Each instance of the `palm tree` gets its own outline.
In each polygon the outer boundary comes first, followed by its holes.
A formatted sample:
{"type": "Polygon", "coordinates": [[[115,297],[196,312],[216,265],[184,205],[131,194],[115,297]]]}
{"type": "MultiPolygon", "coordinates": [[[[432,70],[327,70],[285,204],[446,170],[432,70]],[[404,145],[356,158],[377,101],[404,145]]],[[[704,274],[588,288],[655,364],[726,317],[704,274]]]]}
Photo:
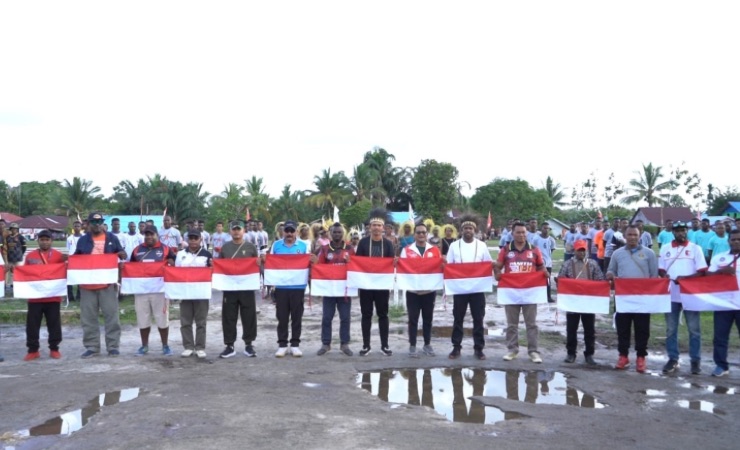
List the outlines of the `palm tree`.
{"type": "Polygon", "coordinates": [[[377,188],[381,188],[382,192],[378,190],[379,197],[377,203],[388,205],[391,209],[402,209],[407,208],[411,197],[409,195],[413,170],[409,168],[394,167],[392,163],[395,159],[394,155],[389,153],[384,149],[376,147],[371,151],[366,152],[363,158],[363,165],[367,166],[372,173],[375,179],[373,185],[377,188]]]}
{"type": "Polygon", "coordinates": [[[380,204],[382,199],[386,198],[386,193],[382,187],[377,184],[375,171],[371,167],[365,164],[361,164],[353,167],[353,174],[349,184],[349,188],[353,192],[355,202],[359,202],[366,199],[373,201],[377,204],[380,204]]]}
{"type": "Polygon", "coordinates": [[[352,198],[352,194],[348,187],[350,183],[343,171],[332,174],[330,169],[324,169],[321,175],[316,175],[313,180],[317,190],[305,191],[308,196],[306,200],[309,204],[319,207],[331,217],[333,213],[333,206],[339,207],[344,205],[352,198]]]}
{"type": "Polygon", "coordinates": [[[563,191],[560,183],[555,183],[553,179],[549,176],[548,176],[545,183],[545,190],[550,198],[554,206],[565,206],[567,203],[563,201],[565,194],[563,191]]]}
{"type": "Polygon", "coordinates": [[[102,199],[100,193],[100,187],[92,185],[92,181],[74,177],[72,181],[65,179],[58,196],[57,203],[62,211],[68,216],[81,216],[94,209],[98,201],[102,199]]]}
{"type": "Polygon", "coordinates": [[[269,195],[265,193],[265,188],[263,178],[259,177],[259,178],[253,175],[250,179],[244,181],[246,184],[247,202],[246,206],[250,209],[251,216],[268,222],[272,220],[272,215],[270,211],[270,199],[269,195]]]}
{"type": "Polygon", "coordinates": [[[290,218],[298,220],[306,220],[302,196],[301,192],[297,191],[291,191],[291,184],[286,184],[283,189],[279,198],[278,198],[272,202],[271,209],[275,217],[284,218],[290,218]]]}
{"type": "Polygon", "coordinates": [[[634,193],[625,197],[620,201],[624,204],[633,204],[644,200],[651,207],[656,204],[662,206],[670,206],[671,192],[675,187],[674,180],[660,181],[664,177],[661,166],[653,166],[651,162],[647,165],[642,164],[642,171],[636,171],[638,178],[633,178],[629,183],[630,189],[634,193]]]}

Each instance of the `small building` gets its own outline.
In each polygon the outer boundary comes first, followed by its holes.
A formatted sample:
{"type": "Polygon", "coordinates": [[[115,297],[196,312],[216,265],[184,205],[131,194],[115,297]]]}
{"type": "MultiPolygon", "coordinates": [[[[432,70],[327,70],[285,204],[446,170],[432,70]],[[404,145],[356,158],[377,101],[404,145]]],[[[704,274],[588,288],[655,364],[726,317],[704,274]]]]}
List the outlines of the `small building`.
{"type": "Polygon", "coordinates": [[[724,209],[723,208],[722,215],[725,216],[732,217],[733,219],[740,218],[740,201],[730,201],[724,209]]]}
{"type": "Polygon", "coordinates": [[[24,218],[18,222],[20,234],[27,236],[32,239],[35,239],[37,233],[43,230],[48,230],[52,232],[54,239],[62,239],[66,237],[66,232],[69,222],[69,218],[65,216],[49,215],[35,215],[24,218]]]}
{"type": "Polygon", "coordinates": [[[555,218],[551,218],[547,220],[551,230],[551,235],[559,239],[564,235],[566,231],[570,229],[569,225],[555,218]]]}
{"type": "Polygon", "coordinates": [[[630,220],[630,224],[634,224],[638,220],[642,220],[645,226],[652,226],[662,228],[666,220],[690,222],[695,216],[688,207],[644,207],[637,210],[630,220]]]}
{"type": "Polygon", "coordinates": [[[9,212],[1,211],[0,214],[0,219],[3,219],[8,225],[12,223],[21,221],[23,218],[20,216],[13,214],[9,212]]]}

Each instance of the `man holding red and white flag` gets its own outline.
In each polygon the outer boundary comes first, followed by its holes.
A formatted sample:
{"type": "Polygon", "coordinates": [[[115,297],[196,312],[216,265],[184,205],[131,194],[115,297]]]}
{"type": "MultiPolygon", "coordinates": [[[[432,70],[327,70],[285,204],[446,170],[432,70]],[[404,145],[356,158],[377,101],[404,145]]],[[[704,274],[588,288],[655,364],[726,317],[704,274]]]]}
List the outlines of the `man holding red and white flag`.
{"type": "MultiPolygon", "coordinates": [[[[406,304],[408,313],[409,357],[418,357],[416,346],[419,317],[421,313],[424,344],[422,351],[426,356],[435,356],[431,341],[431,335],[433,316],[436,294],[436,290],[406,290],[406,304]]],[[[434,277],[439,279],[440,286],[430,286],[434,287],[441,287],[442,281],[442,275],[441,271],[442,261],[439,248],[427,242],[427,228],[425,224],[421,223],[415,226],[414,233],[415,242],[401,250],[397,277],[401,280],[403,276],[400,262],[407,260],[416,261],[431,259],[436,262],[436,267],[439,273],[428,276],[424,274],[416,277],[423,277],[427,279],[434,277]]]]}
{"type": "MultiPolygon", "coordinates": [[[[181,333],[184,350],[181,354],[182,357],[190,357],[194,354],[201,359],[206,358],[206,337],[207,317],[209,309],[209,298],[201,299],[183,299],[180,303],[180,311],[181,333]],[[194,339],[192,326],[195,321],[196,328],[194,339]]],[[[200,246],[202,237],[198,229],[190,229],[186,234],[188,246],[176,254],[175,267],[212,267],[212,254],[200,246]]],[[[210,294],[210,287],[207,292],[210,294]]]]}
{"type": "MultiPolygon", "coordinates": [[[[351,297],[346,291],[346,278],[344,282],[345,295],[335,296],[324,295],[322,300],[323,304],[322,310],[321,335],[322,346],[316,353],[320,356],[326,354],[331,348],[332,324],[335,312],[339,311],[340,326],[339,330],[340,342],[340,351],[347,356],[352,356],[354,352],[349,348],[350,332],[351,297]]],[[[320,265],[345,266],[354,252],[353,247],[344,240],[344,229],[339,222],[335,222],[329,229],[331,239],[330,243],[321,247],[317,255],[312,255],[313,271],[320,265]]],[[[312,278],[312,293],[316,292],[314,283],[319,281],[312,278]]]]}
{"type": "Polygon", "coordinates": [[[538,351],[538,328],[536,323],[537,311],[537,303],[547,303],[547,273],[543,257],[539,249],[527,241],[527,226],[522,222],[518,222],[513,225],[512,230],[514,240],[499,253],[499,257],[494,267],[494,275],[499,282],[504,277],[511,278],[533,273],[538,272],[541,276],[532,276],[525,286],[512,286],[511,293],[507,292],[506,283],[499,283],[497,293],[499,300],[499,304],[504,304],[507,322],[506,337],[508,352],[503,358],[506,362],[517,358],[519,347],[519,318],[521,313],[524,318],[527,336],[528,352],[530,360],[535,363],[542,363],[542,359],[538,351]],[[506,296],[513,293],[512,301],[507,301],[506,296]],[[524,295],[516,291],[523,291],[524,295]]]}
{"type": "MultiPolygon", "coordinates": [[[[61,296],[56,296],[37,298],[29,298],[26,325],[26,332],[28,352],[24,358],[24,362],[40,358],[39,344],[39,334],[42,318],[46,319],[48,335],[49,353],[51,358],[60,359],[59,345],[62,340],[62,332],[60,310],[61,296]]],[[[63,264],[67,257],[51,247],[52,243],[52,233],[47,230],[43,230],[38,233],[38,248],[25,255],[25,265],[16,267],[16,276],[15,281],[16,295],[21,294],[25,276],[24,271],[41,264],[47,267],[54,265],[61,266],[62,272],[64,268],[63,264]]],[[[58,293],[63,295],[66,291],[65,283],[58,283],[58,293]]],[[[54,284],[57,280],[40,281],[43,283],[54,284]]]]}
{"type": "MultiPolygon", "coordinates": [[[[624,234],[626,245],[614,251],[610,259],[606,277],[614,285],[615,279],[641,279],[656,278],[658,274],[658,261],[654,252],[640,244],[640,233],[637,226],[629,225],[624,234]]],[[[623,370],[630,366],[629,353],[632,326],[634,325],[635,350],[637,355],[636,364],[637,372],[644,373],[646,369],[647,346],[650,334],[650,312],[619,312],[619,295],[616,291],[617,312],[615,316],[615,321],[618,338],[618,345],[619,359],[614,369],[623,370]]],[[[643,306],[647,309],[648,305],[643,306]]]]}
{"type": "MultiPolygon", "coordinates": [[[[728,351],[730,334],[733,324],[740,330],[740,292],[735,291],[731,302],[735,305],[734,309],[714,311],[714,345],[713,358],[716,366],[712,373],[713,377],[721,377],[729,374],[728,351]]],[[[740,257],[740,229],[736,229],[729,232],[730,251],[717,254],[712,257],[708,274],[730,276],[734,275],[736,282],[740,285],[740,273],[737,269],[737,262],[740,257]]],[[[711,277],[715,279],[720,277],[711,277]]]]}
{"type": "MultiPolygon", "coordinates": [[[[141,340],[141,345],[136,354],[140,356],[147,354],[149,350],[149,337],[151,330],[152,318],[157,326],[162,344],[162,354],[169,357],[173,354],[168,344],[169,324],[169,302],[165,297],[163,289],[162,292],[134,293],[135,309],[141,340]]],[[[174,265],[175,255],[168,246],[163,245],[159,240],[158,230],[153,226],[149,225],[144,228],[144,242],[132,249],[130,263],[146,263],[159,266],[166,264],[174,265]]]]}
{"type": "MultiPolygon", "coordinates": [[[[83,344],[87,350],[80,357],[88,358],[98,355],[100,351],[100,332],[98,318],[99,311],[102,311],[105,321],[105,338],[107,351],[109,356],[120,356],[119,348],[121,331],[119,319],[119,307],[116,289],[118,276],[116,271],[115,279],[107,283],[80,284],[80,293],[81,321],[83,331],[83,344]]],[[[115,254],[121,259],[125,259],[127,255],[117,237],[103,229],[104,216],[96,211],[88,215],[89,233],[80,237],[75,251],[75,255],[94,255],[98,256],[115,254]]],[[[70,258],[68,270],[68,284],[72,278],[70,272],[73,268],[74,256],[70,258]]],[[[84,278],[84,272],[94,274],[95,270],[80,270],[84,278]]],[[[110,270],[97,270],[105,274],[110,270]]]]}
{"type": "MultiPolygon", "coordinates": [[[[483,320],[485,316],[485,294],[482,290],[478,292],[461,293],[453,295],[453,330],[451,338],[453,348],[449,355],[449,359],[456,359],[460,357],[462,345],[464,319],[469,305],[473,323],[474,356],[481,361],[487,358],[483,351],[485,346],[483,320]]],[[[486,243],[474,238],[479,222],[478,217],[469,214],[461,217],[462,238],[452,243],[449,248],[446,258],[446,264],[481,263],[493,263],[489,252],[486,243]]]]}

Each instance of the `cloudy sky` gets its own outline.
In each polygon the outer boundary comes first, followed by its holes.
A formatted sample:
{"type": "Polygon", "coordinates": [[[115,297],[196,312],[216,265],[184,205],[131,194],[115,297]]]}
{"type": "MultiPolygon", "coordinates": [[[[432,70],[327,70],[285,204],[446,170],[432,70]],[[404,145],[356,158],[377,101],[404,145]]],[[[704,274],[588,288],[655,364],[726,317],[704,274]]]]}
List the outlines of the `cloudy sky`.
{"type": "Polygon", "coordinates": [[[687,162],[685,167],[718,186],[737,185],[732,159],[740,147],[740,2],[639,1],[615,2],[586,1],[466,2],[407,1],[155,2],[44,1],[0,3],[0,148],[3,156],[0,177],[12,185],[25,181],[81,177],[94,180],[109,195],[117,181],[161,173],[174,180],[203,182],[208,192],[219,193],[227,182],[242,182],[253,175],[264,178],[268,192],[276,196],[286,182],[296,189],[308,189],[323,167],[350,173],[364,153],[379,145],[396,156],[398,165],[415,166],[427,158],[457,165],[462,180],[479,187],[496,177],[523,178],[539,188],[549,174],[568,189],[593,173],[604,181],[611,171],[624,182],[645,162],[665,166],[687,162]]]}

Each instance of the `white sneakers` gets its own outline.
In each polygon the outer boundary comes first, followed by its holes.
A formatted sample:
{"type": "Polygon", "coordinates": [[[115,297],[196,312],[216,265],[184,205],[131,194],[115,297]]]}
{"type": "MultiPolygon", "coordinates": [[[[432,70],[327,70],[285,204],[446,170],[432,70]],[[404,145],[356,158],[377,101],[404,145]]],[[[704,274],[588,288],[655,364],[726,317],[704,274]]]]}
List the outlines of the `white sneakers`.
{"type": "Polygon", "coordinates": [[[193,355],[194,353],[195,352],[191,349],[186,349],[181,353],[181,357],[189,357],[193,355]]]}
{"type": "Polygon", "coordinates": [[[281,358],[287,355],[288,354],[292,354],[293,357],[301,357],[303,356],[303,352],[301,351],[299,347],[279,347],[276,353],[275,354],[276,357],[281,358]]]}
{"type": "Polygon", "coordinates": [[[533,352],[529,353],[530,360],[535,363],[542,363],[543,361],[539,353],[537,352],[533,352]]]}
{"type": "Polygon", "coordinates": [[[303,355],[303,354],[299,347],[291,347],[290,350],[293,357],[302,357],[303,355]]]}
{"type": "Polygon", "coordinates": [[[195,352],[197,357],[201,359],[206,358],[206,352],[203,350],[196,350],[195,352]]]}
{"type": "Polygon", "coordinates": [[[280,358],[284,357],[287,353],[288,349],[287,347],[279,347],[276,353],[275,354],[276,357],[280,358]]]}
{"type": "Polygon", "coordinates": [[[503,360],[507,361],[511,361],[517,358],[518,354],[517,352],[510,352],[503,356],[503,360]]]}

